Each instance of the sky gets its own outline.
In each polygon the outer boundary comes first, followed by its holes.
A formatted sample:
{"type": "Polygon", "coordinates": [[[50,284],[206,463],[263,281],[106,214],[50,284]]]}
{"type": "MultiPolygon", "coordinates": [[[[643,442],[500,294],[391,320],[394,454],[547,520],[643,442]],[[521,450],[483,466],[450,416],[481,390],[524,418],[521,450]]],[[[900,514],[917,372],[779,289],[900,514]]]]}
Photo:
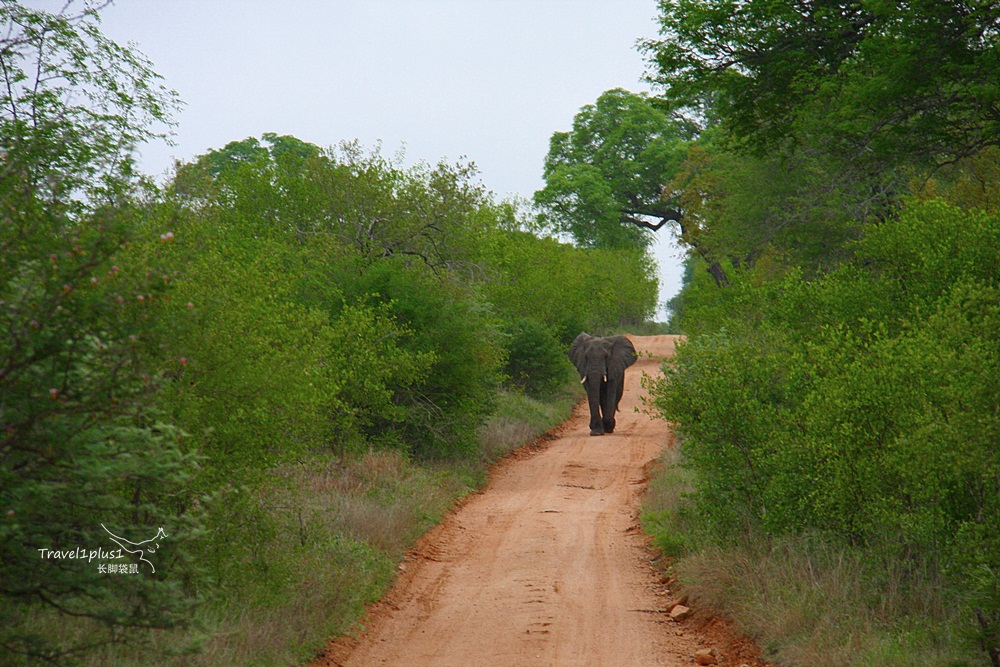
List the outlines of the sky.
{"type": "MultiPolygon", "coordinates": [[[[141,148],[142,171],[155,176],[165,175],[175,159],[187,160],[233,141],[270,132],[288,134],[325,148],[356,139],[369,149],[379,144],[387,157],[403,152],[403,164],[471,161],[478,167],[482,184],[499,198],[528,198],[543,185],[542,168],[552,132],[569,130],[575,114],[605,91],[619,86],[634,92],[650,91],[642,79],[646,64],[636,48],[637,39],[656,36],[656,0],[214,0],[118,0],[101,13],[103,34],[120,43],[130,43],[149,58],[167,87],[177,91],[185,106],[176,116],[174,146],[159,142],[141,148]]],[[[656,320],[666,319],[662,303],[681,289],[681,255],[672,232],[666,227],[659,231],[654,252],[660,266],[661,296],[656,320]]]]}

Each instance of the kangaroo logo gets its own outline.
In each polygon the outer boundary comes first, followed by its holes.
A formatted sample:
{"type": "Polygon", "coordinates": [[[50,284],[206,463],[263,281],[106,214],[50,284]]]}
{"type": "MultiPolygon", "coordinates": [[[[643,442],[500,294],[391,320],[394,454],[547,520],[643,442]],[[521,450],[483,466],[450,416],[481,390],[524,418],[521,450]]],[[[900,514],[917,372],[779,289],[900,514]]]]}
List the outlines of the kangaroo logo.
{"type": "Polygon", "coordinates": [[[152,554],[156,552],[159,546],[159,541],[167,536],[162,527],[159,528],[157,534],[150,539],[139,542],[133,542],[114,534],[101,522],[102,528],[111,536],[111,540],[117,544],[125,551],[137,556],[142,561],[147,563],[151,568],[153,573],[155,573],[155,568],[150,560],[145,558],[144,553],[152,554]]]}

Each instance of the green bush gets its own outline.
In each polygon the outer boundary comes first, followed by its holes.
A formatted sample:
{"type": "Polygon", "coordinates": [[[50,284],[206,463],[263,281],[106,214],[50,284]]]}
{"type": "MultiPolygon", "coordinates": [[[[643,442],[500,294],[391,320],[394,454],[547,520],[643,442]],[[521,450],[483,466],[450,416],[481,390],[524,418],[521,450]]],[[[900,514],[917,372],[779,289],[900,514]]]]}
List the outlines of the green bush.
{"type": "Polygon", "coordinates": [[[512,384],[531,396],[540,398],[550,394],[563,386],[571,374],[572,368],[566,356],[566,348],[541,325],[531,320],[522,319],[508,326],[508,356],[506,370],[512,384]]]}
{"type": "Polygon", "coordinates": [[[425,372],[410,385],[397,387],[396,402],[405,410],[405,417],[397,424],[402,441],[415,455],[432,458],[468,455],[474,446],[475,431],[492,409],[501,378],[503,348],[498,324],[485,305],[461,285],[437,277],[421,265],[408,266],[405,262],[386,260],[372,265],[344,286],[346,297],[382,307],[410,332],[399,344],[406,351],[433,360],[425,372]]]}
{"type": "Polygon", "coordinates": [[[538,238],[526,232],[497,229],[484,240],[481,246],[481,261],[490,269],[481,287],[487,299],[501,316],[512,322],[522,318],[530,319],[543,325],[567,347],[581,331],[619,333],[622,327],[645,322],[655,310],[658,286],[654,264],[644,250],[579,249],[551,238],[538,238]]]}
{"type": "Polygon", "coordinates": [[[159,278],[165,257],[130,258],[125,245],[136,240],[135,223],[142,213],[123,203],[116,212],[62,211],[24,193],[18,179],[0,179],[0,204],[9,207],[0,227],[0,246],[4,247],[0,272],[0,378],[0,585],[0,646],[14,654],[72,660],[97,638],[133,637],[133,627],[168,627],[184,622],[193,597],[182,585],[197,574],[191,560],[191,541],[198,536],[200,515],[191,508],[188,483],[200,468],[199,457],[181,444],[186,434],[155,404],[165,379],[157,367],[157,344],[163,328],[155,322],[156,305],[169,296],[169,287],[159,278]],[[140,576],[117,578],[98,571],[109,558],[79,560],[44,556],[40,549],[58,551],[115,549],[102,526],[135,540],[151,537],[162,527],[169,538],[153,573],[145,569],[140,576]],[[91,638],[60,638],[49,633],[49,624],[26,620],[35,615],[50,619],[58,614],[96,620],[91,638]]]}
{"type": "Polygon", "coordinates": [[[708,526],[717,536],[819,534],[825,540],[867,550],[880,562],[912,562],[915,572],[927,567],[950,582],[984,648],[1000,644],[1000,599],[995,574],[1000,568],[995,528],[1000,504],[1000,457],[995,446],[1000,437],[1000,285],[995,267],[1000,266],[1000,216],[960,210],[939,201],[913,202],[897,221],[883,223],[858,244],[855,262],[810,283],[791,276],[757,286],[741,282],[728,297],[731,311],[720,317],[726,328],[692,337],[653,389],[654,402],[668,420],[679,422],[686,459],[695,471],[698,506],[708,526]]]}

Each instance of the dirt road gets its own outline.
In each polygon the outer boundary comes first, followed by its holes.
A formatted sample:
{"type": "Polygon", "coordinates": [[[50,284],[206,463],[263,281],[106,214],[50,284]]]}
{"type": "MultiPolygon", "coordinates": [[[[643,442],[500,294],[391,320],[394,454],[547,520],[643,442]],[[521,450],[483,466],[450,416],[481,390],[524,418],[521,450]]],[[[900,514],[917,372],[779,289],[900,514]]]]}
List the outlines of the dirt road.
{"type": "Polygon", "coordinates": [[[641,374],[659,374],[659,359],[673,354],[675,336],[633,337],[637,350],[650,353],[628,370],[615,434],[590,438],[586,405],[581,405],[552,442],[534,455],[511,458],[497,469],[485,491],[471,497],[442,524],[422,538],[389,596],[370,611],[364,635],[358,640],[341,641],[331,647],[323,664],[349,667],[398,666],[612,666],[690,665],[697,639],[666,618],[665,602],[638,527],[637,511],[648,464],[657,458],[668,439],[666,425],[634,409],[641,408],[641,374]]]}

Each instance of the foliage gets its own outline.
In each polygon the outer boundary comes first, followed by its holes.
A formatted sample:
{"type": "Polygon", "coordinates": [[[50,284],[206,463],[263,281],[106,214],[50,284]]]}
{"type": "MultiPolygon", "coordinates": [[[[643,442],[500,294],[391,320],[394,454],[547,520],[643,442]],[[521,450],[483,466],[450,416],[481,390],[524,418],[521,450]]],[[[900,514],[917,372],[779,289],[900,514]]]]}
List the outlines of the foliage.
{"type": "MultiPolygon", "coordinates": [[[[978,3],[789,3],[660,1],[661,38],[643,44],[655,67],[649,79],[662,87],[659,107],[698,123],[701,130],[668,188],[685,214],[683,241],[695,250],[681,294],[671,302],[672,322],[690,337],[653,393],[663,416],[678,422],[695,491],[688,505],[701,541],[732,544],[735,537],[764,562],[768,545],[792,543],[809,563],[808,579],[818,586],[807,542],[859,557],[858,578],[889,566],[906,599],[918,600],[922,578],[937,582],[934,597],[955,609],[995,665],[1000,665],[1000,602],[996,592],[997,544],[991,536],[998,501],[996,435],[998,225],[996,207],[997,88],[993,80],[1000,49],[997,7],[978,3]]],[[[909,664],[886,646],[850,659],[875,664],[909,664]]],[[[893,632],[910,632],[909,620],[875,619],[893,632]]],[[[897,607],[893,614],[925,613],[915,604],[897,607]]],[[[706,547],[687,559],[712,558],[706,547]]],[[[728,558],[751,558],[727,546],[728,558]]],[[[747,612],[738,595],[726,603],[747,612]]]]}
{"type": "Polygon", "coordinates": [[[487,276],[481,287],[487,299],[502,318],[511,323],[525,317],[545,326],[563,345],[568,346],[581,331],[608,332],[647,321],[655,310],[658,286],[654,263],[643,250],[615,249],[583,249],[548,238],[539,238],[523,231],[499,229],[488,235],[481,247],[480,263],[487,268],[487,276]]]}
{"type": "Polygon", "coordinates": [[[574,118],[572,131],[553,133],[544,169],[545,187],[534,194],[534,199],[560,232],[570,234],[580,246],[594,248],[647,248],[652,240],[647,230],[635,224],[643,216],[662,216],[668,207],[663,200],[663,186],[669,182],[684,156],[684,142],[689,137],[683,124],[674,120],[646,96],[614,88],[602,94],[594,105],[585,105],[574,118]]]}
{"type": "Polygon", "coordinates": [[[765,262],[772,273],[798,268],[806,280],[849,259],[850,242],[863,236],[866,227],[897,216],[902,199],[913,189],[958,192],[951,181],[965,178],[966,201],[977,198],[976,190],[989,190],[990,169],[982,148],[997,144],[996,88],[989,73],[999,54],[996,8],[973,4],[920,2],[897,6],[862,1],[829,6],[822,3],[706,2],[699,0],[664,0],[660,5],[661,40],[647,40],[643,46],[654,68],[649,80],[661,86],[657,107],[697,122],[701,130],[665,191],[682,213],[680,241],[700,256],[719,287],[734,281],[734,272],[765,262]]]}
{"type": "Polygon", "coordinates": [[[541,325],[531,320],[523,319],[514,323],[507,331],[509,338],[508,346],[509,353],[506,370],[512,385],[520,389],[530,396],[540,398],[553,393],[565,384],[571,371],[564,346],[547,330],[541,325]]]}
{"type": "Polygon", "coordinates": [[[727,286],[733,279],[733,269],[766,263],[801,266],[809,273],[834,266],[846,257],[845,243],[859,237],[862,225],[871,215],[887,215],[896,181],[888,176],[885,183],[843,167],[820,151],[791,150],[773,155],[733,153],[728,135],[714,127],[693,138],[688,126],[665,111],[662,102],[618,89],[603,93],[595,105],[586,105],[575,117],[572,131],[554,133],[545,168],[546,186],[535,194],[535,200],[553,227],[587,248],[646,247],[651,239],[650,232],[670,223],[679,243],[701,258],[718,286],[727,286]]]}
{"type": "MultiPolygon", "coordinates": [[[[286,302],[288,320],[276,322],[274,335],[287,335],[299,325],[306,336],[318,329],[303,316],[330,320],[338,330],[323,346],[289,339],[287,345],[315,358],[310,364],[321,376],[313,389],[297,384],[320,413],[333,416],[314,420],[293,403],[287,403],[297,423],[321,423],[338,451],[373,439],[433,456],[459,450],[490,405],[490,395],[499,382],[500,351],[491,317],[472,292],[460,286],[452,272],[462,270],[475,239],[474,221],[483,217],[484,195],[469,179],[469,168],[445,165],[402,171],[376,153],[365,156],[356,145],[345,145],[340,152],[316,153],[298,139],[264,135],[268,148],[253,139],[236,142],[180,167],[175,190],[181,202],[190,202],[192,215],[211,220],[222,256],[204,258],[205,279],[192,280],[211,302],[236,289],[231,303],[263,298],[286,302]],[[233,275],[231,288],[213,289],[210,274],[224,263],[249,261],[248,275],[233,275]],[[354,330],[339,320],[366,317],[372,331],[354,330]],[[269,267],[261,266],[260,249],[276,260],[269,267]],[[275,150],[284,145],[300,150],[275,150]]],[[[260,331],[264,313],[241,310],[237,316],[250,328],[260,331]]],[[[262,398],[264,405],[278,405],[297,392],[287,388],[262,398]]],[[[261,418],[281,429],[272,412],[261,418]]],[[[273,341],[263,348],[273,353],[281,344],[273,341]]],[[[220,303],[213,310],[229,313],[234,310],[220,303]]],[[[267,367],[288,365],[275,358],[267,367]]],[[[289,370],[288,381],[300,376],[289,370]]]]}
{"type": "Polygon", "coordinates": [[[388,308],[397,320],[413,332],[405,341],[404,348],[414,354],[427,355],[435,361],[415,383],[397,390],[397,398],[407,415],[400,426],[402,441],[415,453],[429,458],[467,455],[474,442],[474,433],[484,417],[492,410],[495,393],[501,379],[500,372],[503,356],[498,325],[486,307],[459,285],[441,281],[419,265],[407,267],[404,263],[389,260],[378,263],[356,279],[348,294],[388,308]]]}
{"type": "Polygon", "coordinates": [[[970,2],[941,3],[929,0],[899,4],[858,0],[842,3],[713,2],[704,0],[660,0],[661,40],[647,40],[644,48],[656,65],[651,79],[663,87],[666,101],[720,122],[739,139],[764,150],[794,139],[822,149],[847,161],[863,157],[872,174],[893,166],[943,162],[971,154],[1000,140],[995,79],[1000,53],[997,6],[970,2]]]}
{"type": "Polygon", "coordinates": [[[623,328],[649,321],[656,309],[658,292],[657,270],[655,260],[645,251],[629,250],[594,249],[583,257],[584,266],[579,269],[584,275],[583,293],[586,298],[586,318],[591,324],[594,333],[599,332],[619,331],[623,328]]]}
{"type": "Polygon", "coordinates": [[[163,404],[195,439],[198,450],[211,458],[211,484],[247,474],[259,474],[280,461],[315,448],[329,449],[343,456],[362,447],[362,431],[382,420],[399,418],[399,408],[393,404],[393,386],[415,380],[431,362],[427,356],[404,353],[397,344],[407,329],[398,326],[386,309],[345,304],[336,315],[298,302],[294,283],[282,279],[297,261],[276,244],[261,241],[262,254],[251,261],[228,252],[222,240],[200,237],[192,229],[191,238],[179,231],[178,245],[197,248],[197,258],[187,264],[164,316],[172,318],[187,311],[186,327],[164,347],[164,362],[176,375],[162,396],[163,404]]]}
{"type": "Polygon", "coordinates": [[[979,209],[994,213],[1000,206],[1000,147],[991,146],[978,153],[939,170],[931,177],[913,188],[919,198],[942,198],[959,207],[969,209],[979,209]]]}
{"type": "Polygon", "coordinates": [[[725,141],[717,131],[704,132],[690,147],[669,188],[677,193],[679,206],[684,210],[683,234],[679,238],[680,242],[698,250],[698,254],[706,261],[717,261],[726,267],[729,280],[734,279],[734,269],[766,264],[798,267],[810,275],[832,268],[848,257],[847,243],[860,237],[863,225],[873,213],[873,192],[868,181],[852,180],[815,154],[801,151],[775,156],[760,156],[736,153],[727,149],[725,141]]]}
{"type": "Polygon", "coordinates": [[[160,327],[153,325],[155,305],[167,297],[168,287],[159,277],[170,253],[167,245],[143,259],[128,256],[128,243],[144,237],[142,212],[133,203],[139,184],[131,172],[129,153],[135,142],[153,136],[150,122],[167,122],[174,95],[161,89],[143,57],[103,39],[96,26],[96,12],[86,9],[79,16],[53,15],[4,1],[0,14],[7,27],[0,48],[4,84],[0,104],[3,167],[0,171],[0,501],[4,517],[0,526],[0,646],[14,660],[46,660],[68,665],[95,646],[136,639],[136,629],[185,624],[196,592],[191,543],[199,534],[200,516],[191,505],[188,484],[199,468],[199,456],[182,448],[183,432],[155,407],[155,397],[164,380],[154,362],[160,327]],[[104,528],[137,541],[165,530],[167,541],[155,562],[135,576],[112,576],[98,569],[119,558],[89,553],[118,551],[104,528]],[[93,620],[93,631],[82,637],[59,638],[34,624],[37,617],[93,620]],[[86,553],[76,559],[65,554],[78,548],[86,553]]]}
{"type": "Polygon", "coordinates": [[[1000,460],[997,455],[1000,360],[995,343],[1000,333],[1000,291],[995,270],[1000,263],[1000,217],[965,211],[936,200],[912,203],[897,222],[879,225],[857,246],[855,262],[810,283],[793,276],[757,285],[744,283],[714,333],[701,334],[679,348],[676,366],[667,368],[667,378],[654,389],[656,404],[668,420],[680,422],[686,459],[695,471],[699,511],[716,534],[794,535],[814,531],[838,542],[873,550],[886,558],[933,567],[960,591],[970,619],[981,618],[984,646],[995,646],[1000,609],[994,574],[1000,566],[994,527],[1000,501],[1000,460]]]}
{"type": "Polygon", "coordinates": [[[121,47],[100,34],[97,10],[87,5],[78,15],[51,13],[26,7],[12,0],[4,0],[0,6],[0,21],[4,26],[4,37],[0,38],[0,73],[4,79],[0,91],[0,132],[4,179],[18,177],[24,186],[30,184],[38,200],[53,208],[82,209],[81,196],[103,204],[122,194],[133,176],[131,150],[138,143],[163,134],[154,128],[171,124],[170,115],[178,106],[176,94],[165,89],[148,61],[137,50],[121,47]]]}

